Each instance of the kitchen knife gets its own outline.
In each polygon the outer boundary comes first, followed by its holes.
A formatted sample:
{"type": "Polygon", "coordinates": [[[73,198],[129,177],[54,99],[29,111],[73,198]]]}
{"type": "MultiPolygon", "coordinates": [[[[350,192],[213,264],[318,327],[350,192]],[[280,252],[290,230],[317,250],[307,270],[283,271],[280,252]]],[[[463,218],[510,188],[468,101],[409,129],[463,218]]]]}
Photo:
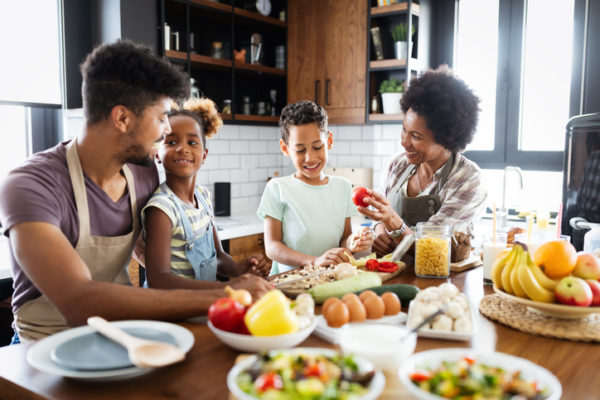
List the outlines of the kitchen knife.
{"type": "Polygon", "coordinates": [[[413,233],[409,233],[404,236],[400,242],[396,247],[392,254],[391,261],[396,262],[400,260],[406,253],[415,242],[415,237],[413,233]]]}

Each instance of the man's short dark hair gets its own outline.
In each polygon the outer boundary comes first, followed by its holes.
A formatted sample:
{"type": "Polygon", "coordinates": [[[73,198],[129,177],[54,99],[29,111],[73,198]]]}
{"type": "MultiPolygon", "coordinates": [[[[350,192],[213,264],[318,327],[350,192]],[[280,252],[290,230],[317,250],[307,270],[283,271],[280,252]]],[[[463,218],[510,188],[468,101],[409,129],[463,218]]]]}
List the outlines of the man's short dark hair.
{"type": "Polygon", "coordinates": [[[462,152],[472,140],[477,127],[479,107],[479,99],[467,85],[464,81],[454,76],[447,66],[442,66],[435,70],[430,70],[418,78],[412,79],[408,89],[401,98],[401,107],[404,114],[409,108],[420,116],[425,118],[428,128],[433,132],[436,143],[453,152],[462,152]]]}
{"type": "Polygon", "coordinates": [[[289,130],[291,126],[298,126],[312,123],[316,123],[321,132],[327,132],[328,118],[326,112],[322,107],[311,101],[306,100],[302,100],[285,106],[282,111],[279,124],[281,128],[281,137],[287,145],[289,140],[289,130]]]}
{"type": "Polygon", "coordinates": [[[84,113],[88,124],[94,124],[106,118],[114,106],[121,105],[125,106],[137,115],[141,114],[143,110],[157,101],[162,97],[168,97],[176,101],[181,101],[189,96],[190,85],[187,75],[172,63],[155,55],[149,47],[126,40],[120,40],[114,43],[101,45],[95,48],[86,58],[80,67],[83,78],[82,92],[84,113]]]}

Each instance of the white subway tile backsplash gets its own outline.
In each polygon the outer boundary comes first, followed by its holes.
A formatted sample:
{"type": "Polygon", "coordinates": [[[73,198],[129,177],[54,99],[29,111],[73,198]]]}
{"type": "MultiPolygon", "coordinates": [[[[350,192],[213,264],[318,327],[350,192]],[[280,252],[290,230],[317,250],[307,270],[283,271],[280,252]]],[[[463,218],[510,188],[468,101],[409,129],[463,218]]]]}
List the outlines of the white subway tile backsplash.
{"type": "Polygon", "coordinates": [[[269,141],[267,147],[268,145],[268,153],[279,154],[281,153],[280,145],[278,140],[276,141],[269,141]]]}
{"type": "MultiPolygon", "coordinates": [[[[225,139],[238,139],[240,136],[240,126],[234,125],[223,125],[220,129],[216,136],[215,135],[214,139],[224,140],[225,139]]],[[[213,139],[208,139],[211,140],[213,139]]]]}
{"type": "Polygon", "coordinates": [[[209,172],[201,169],[197,174],[196,177],[196,183],[203,186],[208,186],[209,184],[209,172]]]}
{"type": "Polygon", "coordinates": [[[211,154],[210,150],[209,153],[206,158],[204,163],[201,168],[205,170],[213,170],[218,169],[220,168],[219,163],[220,156],[215,154],[211,154]]]}
{"type": "Polygon", "coordinates": [[[218,157],[220,157],[219,166],[220,164],[220,169],[228,169],[239,168],[240,166],[240,156],[236,155],[222,155],[218,157]]]}
{"type": "Polygon", "coordinates": [[[373,168],[374,157],[372,156],[362,156],[361,159],[361,167],[369,168],[373,168]]]}
{"type": "Polygon", "coordinates": [[[357,167],[360,162],[360,158],[358,158],[355,156],[348,155],[348,156],[344,155],[342,156],[338,156],[337,158],[336,167],[357,167]]]}
{"type": "Polygon", "coordinates": [[[244,168],[254,168],[258,167],[259,157],[260,156],[252,155],[242,155],[241,158],[241,167],[244,168]]]}
{"type": "MultiPolygon", "coordinates": [[[[373,140],[379,140],[383,137],[382,136],[383,125],[379,124],[375,125],[373,125],[372,137],[370,138],[373,140]]],[[[364,137],[364,133],[365,131],[363,129],[363,139],[364,137]]]]}
{"type": "Polygon", "coordinates": [[[362,126],[338,126],[337,140],[360,140],[362,137],[362,126]]]}
{"type": "Polygon", "coordinates": [[[249,170],[247,169],[237,169],[235,170],[231,170],[230,173],[230,178],[232,183],[248,182],[249,178],[249,170]]]}
{"type": "Polygon", "coordinates": [[[259,137],[258,131],[258,127],[256,126],[240,126],[240,138],[249,140],[250,139],[258,139],[259,137]]]}
{"type": "Polygon", "coordinates": [[[230,143],[230,153],[233,154],[248,154],[250,147],[250,141],[242,140],[232,140],[230,143]]]}
{"type": "Polygon", "coordinates": [[[231,190],[230,194],[232,199],[235,198],[240,197],[240,185],[238,184],[232,184],[231,186],[231,190]]]}
{"type": "Polygon", "coordinates": [[[387,140],[379,140],[374,142],[374,154],[393,154],[396,150],[396,145],[395,141],[387,140]]]}
{"type": "Polygon", "coordinates": [[[275,155],[262,155],[261,157],[260,155],[258,162],[258,166],[263,167],[268,167],[274,165],[278,162],[279,158],[279,156],[275,155]]]}
{"type": "Polygon", "coordinates": [[[330,153],[328,158],[327,167],[338,167],[338,157],[339,156],[333,155],[330,153]]]}
{"type": "Polygon", "coordinates": [[[226,182],[230,181],[230,171],[228,170],[223,170],[219,169],[217,170],[211,170],[209,173],[209,179],[210,183],[219,182],[226,182]]]}
{"type": "Polygon", "coordinates": [[[394,139],[399,140],[400,138],[401,133],[402,129],[402,125],[394,124],[384,124],[386,125],[382,125],[382,138],[385,139],[394,139]]]}
{"type": "Polygon", "coordinates": [[[267,153],[267,141],[260,140],[250,141],[250,153],[263,154],[267,153]]]}
{"type": "Polygon", "coordinates": [[[334,141],[333,147],[332,148],[331,153],[335,153],[337,155],[341,155],[350,154],[350,142],[344,141],[334,141]]]}
{"type": "Polygon", "coordinates": [[[259,182],[266,182],[268,176],[268,172],[267,168],[259,168],[257,169],[252,169],[250,172],[250,181],[254,182],[258,181],[259,182]]]}
{"type": "Polygon", "coordinates": [[[257,183],[251,182],[249,183],[241,183],[240,186],[240,192],[241,196],[255,196],[263,193],[259,193],[259,184],[257,183]]]}
{"type": "Polygon", "coordinates": [[[207,147],[209,151],[209,153],[216,154],[229,154],[230,150],[229,143],[231,143],[227,140],[214,140],[207,143],[207,147]]]}
{"type": "Polygon", "coordinates": [[[259,130],[259,138],[263,140],[268,140],[277,141],[280,137],[280,129],[277,127],[260,127],[259,130]]]}
{"type": "Polygon", "coordinates": [[[373,138],[375,130],[375,125],[365,125],[361,127],[362,131],[362,139],[365,140],[373,140],[373,138]]]}
{"type": "Polygon", "coordinates": [[[353,141],[350,145],[350,153],[356,155],[372,155],[373,153],[373,142],[365,141],[353,141]]]}

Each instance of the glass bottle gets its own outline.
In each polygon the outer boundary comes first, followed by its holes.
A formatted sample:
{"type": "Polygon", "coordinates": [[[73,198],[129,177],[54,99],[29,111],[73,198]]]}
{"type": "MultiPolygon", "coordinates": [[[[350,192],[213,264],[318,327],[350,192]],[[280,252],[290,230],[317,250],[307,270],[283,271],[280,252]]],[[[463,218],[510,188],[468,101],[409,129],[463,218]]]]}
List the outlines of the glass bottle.
{"type": "Polygon", "coordinates": [[[219,58],[219,59],[223,58],[222,43],[222,42],[212,42],[211,57],[215,58],[219,58]]]}
{"type": "Polygon", "coordinates": [[[451,232],[450,225],[446,224],[435,224],[427,222],[418,222],[416,228],[415,261],[415,274],[420,277],[426,277],[445,278],[449,276],[450,269],[451,249],[451,232]]]}
{"type": "Polygon", "coordinates": [[[249,115],[250,113],[250,97],[246,96],[243,96],[242,99],[242,114],[249,115]]]}
{"type": "Polygon", "coordinates": [[[231,114],[232,112],[231,106],[232,104],[231,99],[226,99],[223,102],[222,114],[231,114]]]}

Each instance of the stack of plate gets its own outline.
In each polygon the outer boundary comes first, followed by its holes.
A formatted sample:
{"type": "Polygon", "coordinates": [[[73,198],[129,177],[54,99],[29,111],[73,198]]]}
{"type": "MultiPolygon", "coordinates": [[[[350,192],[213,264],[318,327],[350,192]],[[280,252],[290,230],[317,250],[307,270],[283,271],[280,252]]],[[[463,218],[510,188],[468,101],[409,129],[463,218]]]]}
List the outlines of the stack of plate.
{"type": "MultiPolygon", "coordinates": [[[[27,359],[29,364],[38,370],[52,374],[81,380],[94,381],[102,381],[126,379],[141,375],[150,372],[152,368],[137,368],[130,361],[125,348],[96,332],[88,326],[83,326],[52,335],[37,342],[28,350],[27,359]]],[[[164,322],[139,320],[113,322],[113,324],[132,335],[140,338],[159,341],[175,345],[185,352],[190,350],[194,342],[194,336],[189,330],[174,324],[164,322]]]]}

